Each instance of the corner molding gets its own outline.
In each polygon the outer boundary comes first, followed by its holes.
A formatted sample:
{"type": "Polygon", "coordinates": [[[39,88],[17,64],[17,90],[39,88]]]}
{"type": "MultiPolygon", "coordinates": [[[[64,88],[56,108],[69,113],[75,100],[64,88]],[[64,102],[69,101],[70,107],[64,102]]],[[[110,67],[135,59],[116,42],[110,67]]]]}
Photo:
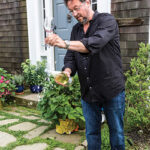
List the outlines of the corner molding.
{"type": "Polygon", "coordinates": [[[116,18],[117,22],[119,26],[119,27],[130,26],[135,26],[142,25],[144,22],[145,21],[141,18],[116,18]]]}

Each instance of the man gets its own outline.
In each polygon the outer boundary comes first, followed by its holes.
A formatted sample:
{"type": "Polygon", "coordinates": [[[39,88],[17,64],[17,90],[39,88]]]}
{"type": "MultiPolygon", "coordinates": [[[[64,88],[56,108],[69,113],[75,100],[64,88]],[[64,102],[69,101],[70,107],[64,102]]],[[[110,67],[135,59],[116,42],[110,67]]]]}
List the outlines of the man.
{"type": "Polygon", "coordinates": [[[81,92],[82,98],[81,102],[86,123],[86,136],[88,144],[88,150],[101,150],[101,133],[100,129],[101,119],[101,109],[103,106],[104,111],[107,121],[109,127],[110,137],[111,150],[125,150],[124,137],[123,123],[123,119],[125,103],[124,80],[121,61],[119,41],[119,33],[117,24],[113,16],[109,14],[103,13],[93,12],[90,5],[90,0],[64,0],[66,5],[72,14],[79,22],[73,27],[70,41],[65,41],[58,36],[59,35],[53,34],[44,40],[48,44],[62,48],[68,49],[64,60],[64,64],[63,71],[69,76],[73,76],[77,71],[81,87],[81,92]]]}

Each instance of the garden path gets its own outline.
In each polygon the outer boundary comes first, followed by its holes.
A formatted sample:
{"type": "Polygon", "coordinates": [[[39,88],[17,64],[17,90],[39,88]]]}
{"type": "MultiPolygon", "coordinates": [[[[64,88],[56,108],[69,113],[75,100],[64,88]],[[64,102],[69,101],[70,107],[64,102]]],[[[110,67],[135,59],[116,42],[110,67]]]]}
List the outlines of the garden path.
{"type": "MultiPolygon", "coordinates": [[[[84,150],[87,145],[86,141],[85,140],[82,144],[81,140],[82,136],[81,135],[84,131],[74,133],[70,135],[60,135],[55,132],[55,129],[52,129],[51,124],[51,123],[47,121],[42,118],[41,117],[40,113],[37,113],[35,109],[31,109],[23,107],[15,106],[17,107],[13,107],[7,106],[9,107],[6,107],[2,110],[0,110],[0,150],[6,150],[4,149],[15,150],[43,150],[48,148],[54,150],[63,150],[67,149],[69,150],[68,146],[60,146],[64,144],[71,144],[73,145],[75,150],[84,150]],[[55,143],[53,144],[51,146],[51,143],[55,143]]],[[[72,148],[69,149],[72,150],[72,148]]]]}

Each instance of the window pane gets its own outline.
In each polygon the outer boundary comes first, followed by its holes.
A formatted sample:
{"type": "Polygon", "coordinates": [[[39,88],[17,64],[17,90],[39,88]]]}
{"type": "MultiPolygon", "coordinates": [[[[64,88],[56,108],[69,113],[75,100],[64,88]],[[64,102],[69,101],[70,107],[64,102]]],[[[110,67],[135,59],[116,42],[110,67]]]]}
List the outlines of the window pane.
{"type": "Polygon", "coordinates": [[[97,4],[93,4],[92,7],[93,11],[96,11],[97,9],[97,4]]]}

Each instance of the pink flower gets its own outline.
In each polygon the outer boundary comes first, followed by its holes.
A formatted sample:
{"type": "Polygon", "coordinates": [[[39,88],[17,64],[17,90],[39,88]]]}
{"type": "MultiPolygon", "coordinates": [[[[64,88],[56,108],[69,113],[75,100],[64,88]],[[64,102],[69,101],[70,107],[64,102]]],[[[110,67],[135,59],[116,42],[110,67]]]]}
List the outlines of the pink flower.
{"type": "Polygon", "coordinates": [[[6,84],[10,83],[9,82],[9,80],[5,81],[6,84]]]}
{"type": "Polygon", "coordinates": [[[0,84],[1,82],[2,84],[4,80],[4,76],[1,76],[0,84]]]}
{"type": "Polygon", "coordinates": [[[4,80],[4,76],[1,76],[1,80],[4,80]]]}

